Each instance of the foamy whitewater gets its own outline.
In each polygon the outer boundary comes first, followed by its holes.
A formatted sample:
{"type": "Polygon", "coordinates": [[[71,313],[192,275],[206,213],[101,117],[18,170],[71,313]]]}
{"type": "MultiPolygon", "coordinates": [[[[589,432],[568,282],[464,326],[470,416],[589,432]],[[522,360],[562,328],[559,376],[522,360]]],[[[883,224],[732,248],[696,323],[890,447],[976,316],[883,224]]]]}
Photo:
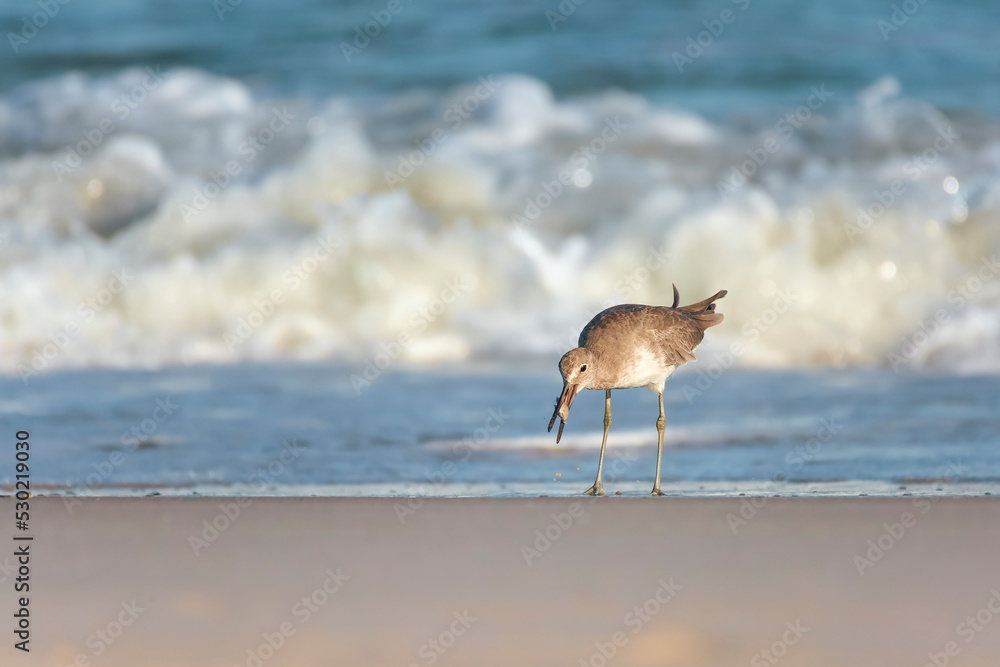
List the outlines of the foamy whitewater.
{"type": "Polygon", "coordinates": [[[713,330],[698,356],[712,364],[779,367],[860,363],[889,367],[934,366],[977,371],[1000,369],[1000,267],[996,262],[1000,231],[1000,122],[976,113],[949,114],[909,97],[894,78],[881,78],[851,97],[816,85],[802,90],[801,105],[719,121],[615,89],[558,100],[543,81],[520,75],[485,75],[440,95],[412,92],[367,99],[352,96],[261,98],[239,81],[196,70],[148,67],[99,76],[73,73],[19,86],[0,100],[0,370],[27,378],[54,368],[89,366],[136,367],[249,360],[329,359],[367,366],[370,375],[392,358],[421,362],[556,354],[572,346],[581,327],[598,310],[614,302],[670,303],[673,282],[686,303],[726,288],[725,322],[713,330]]]}

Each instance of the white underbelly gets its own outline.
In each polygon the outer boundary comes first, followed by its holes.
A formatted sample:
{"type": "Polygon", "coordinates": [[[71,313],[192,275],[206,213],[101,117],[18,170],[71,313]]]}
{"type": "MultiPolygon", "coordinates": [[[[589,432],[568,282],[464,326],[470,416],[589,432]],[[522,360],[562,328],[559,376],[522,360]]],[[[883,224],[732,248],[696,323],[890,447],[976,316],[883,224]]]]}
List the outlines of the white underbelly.
{"type": "Polygon", "coordinates": [[[661,390],[665,382],[675,370],[676,366],[665,364],[661,358],[648,350],[642,350],[633,359],[631,366],[619,379],[619,387],[626,388],[647,387],[657,391],[661,390]]]}

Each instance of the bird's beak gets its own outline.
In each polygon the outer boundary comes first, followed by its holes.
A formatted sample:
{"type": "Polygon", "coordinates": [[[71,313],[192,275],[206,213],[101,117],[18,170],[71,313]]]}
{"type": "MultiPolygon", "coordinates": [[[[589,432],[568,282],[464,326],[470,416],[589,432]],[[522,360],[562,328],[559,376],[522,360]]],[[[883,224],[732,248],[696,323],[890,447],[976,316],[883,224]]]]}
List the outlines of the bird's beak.
{"type": "Polygon", "coordinates": [[[560,396],[557,402],[556,411],[560,418],[564,421],[568,419],[569,411],[575,396],[578,390],[578,384],[572,384],[564,383],[564,387],[560,396]]]}
{"type": "Polygon", "coordinates": [[[557,438],[556,442],[559,443],[565,424],[568,419],[569,411],[578,389],[578,384],[564,383],[564,387],[556,403],[554,412],[551,419],[547,430],[550,432],[557,416],[560,418],[560,426],[557,434],[557,438]]]}

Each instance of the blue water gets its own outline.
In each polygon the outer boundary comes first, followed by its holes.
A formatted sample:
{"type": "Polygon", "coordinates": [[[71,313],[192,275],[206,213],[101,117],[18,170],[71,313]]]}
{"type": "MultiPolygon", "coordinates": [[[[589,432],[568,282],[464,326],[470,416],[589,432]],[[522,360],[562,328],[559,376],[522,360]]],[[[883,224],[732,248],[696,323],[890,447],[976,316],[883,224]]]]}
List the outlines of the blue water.
{"type": "MultiPolygon", "coordinates": [[[[1000,19],[1000,6],[990,0],[914,3],[919,8],[892,32],[879,27],[879,20],[891,25],[893,3],[858,0],[781,2],[714,0],[707,2],[607,1],[587,0],[553,30],[545,12],[558,10],[558,1],[471,3],[448,0],[402,0],[402,10],[348,63],[341,49],[387,2],[299,0],[271,4],[246,0],[220,16],[208,0],[132,2],[125,0],[72,1],[14,53],[12,48],[0,48],[0,93],[29,81],[73,70],[107,74],[131,65],[190,66],[243,80],[258,90],[322,98],[332,95],[369,96],[420,88],[438,92],[484,75],[511,72],[527,74],[547,82],[559,96],[575,96],[616,87],[703,113],[722,115],[801,104],[802,91],[822,83],[845,99],[884,75],[897,77],[908,94],[947,109],[1000,113],[1000,89],[995,85],[1000,59],[995,40],[1000,19]],[[679,72],[672,54],[680,52],[727,9],[734,17],[693,62],[679,72]]],[[[39,10],[35,0],[3,2],[0,18],[3,33],[20,32],[23,17],[39,10]]]]}
{"type": "MultiPolygon", "coordinates": [[[[388,370],[357,393],[350,377],[361,369],[329,365],[256,365],[174,368],[153,372],[92,371],[53,373],[25,387],[17,380],[0,379],[0,432],[29,431],[33,442],[33,481],[42,493],[265,493],[479,495],[579,493],[591,484],[596,471],[603,406],[603,392],[583,392],[574,404],[562,443],[544,429],[560,385],[554,365],[388,370]]],[[[683,370],[667,383],[663,487],[671,493],[904,493],[925,488],[937,493],[972,488],[978,492],[1000,492],[1000,414],[995,407],[1000,378],[861,370],[796,372],[729,371],[710,381],[691,368],[683,370]]],[[[612,423],[604,479],[609,491],[649,492],[655,464],[656,395],[644,389],[612,392],[612,423]]]]}

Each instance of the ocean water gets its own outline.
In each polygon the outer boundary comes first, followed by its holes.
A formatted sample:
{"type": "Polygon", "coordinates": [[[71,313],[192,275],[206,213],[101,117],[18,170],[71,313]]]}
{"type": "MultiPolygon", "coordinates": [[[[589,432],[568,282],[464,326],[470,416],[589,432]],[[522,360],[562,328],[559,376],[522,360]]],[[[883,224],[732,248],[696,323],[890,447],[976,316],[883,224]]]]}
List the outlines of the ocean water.
{"type": "MultiPolygon", "coordinates": [[[[331,364],[299,364],[173,367],[158,372],[93,370],[52,373],[24,388],[16,378],[1,379],[0,430],[31,432],[35,493],[67,495],[165,494],[272,495],[572,495],[587,489],[596,474],[603,417],[603,392],[583,391],[575,402],[561,443],[544,430],[562,382],[552,364],[519,366],[392,367],[357,392],[352,384],[353,369],[331,364]]],[[[699,374],[691,364],[669,380],[664,397],[666,417],[662,478],[665,492],[675,495],[813,495],[1000,494],[1000,419],[995,400],[1000,382],[994,375],[961,377],[927,372],[894,374],[879,370],[741,371],[699,374]]],[[[655,469],[657,403],[655,393],[640,389],[612,392],[612,423],[603,476],[609,493],[648,494],[655,469]]],[[[5,472],[0,483],[12,484],[12,473],[5,472]]]]}
{"type": "MultiPolygon", "coordinates": [[[[685,304],[726,288],[725,322],[710,331],[686,377],[711,379],[716,402],[687,392],[676,378],[670,475],[679,493],[767,484],[794,442],[804,442],[836,406],[859,419],[795,475],[826,490],[897,490],[909,480],[994,481],[996,429],[988,414],[1000,357],[1000,101],[996,3],[882,5],[858,2],[581,3],[571,14],[557,3],[402,2],[398,14],[368,3],[98,2],[61,4],[51,17],[27,0],[0,7],[6,43],[0,55],[0,418],[15,430],[26,420],[52,444],[42,454],[46,484],[85,490],[94,465],[124,446],[129,460],[94,488],[233,488],[295,436],[311,444],[268,488],[414,490],[446,460],[450,439],[474,432],[491,407],[510,406],[511,424],[434,491],[552,488],[589,479],[600,416],[581,399],[561,450],[540,432],[555,394],[554,362],[595,312],[615,302],[670,303],[675,283],[685,304]],[[151,415],[157,399],[176,395],[186,408],[134,450],[119,435],[151,415]],[[950,475],[944,468],[957,451],[973,472],[950,475]]],[[[615,437],[649,459],[651,395],[623,400],[615,437]]]]}
{"type": "Polygon", "coordinates": [[[521,73],[547,82],[561,99],[617,88],[697,112],[725,116],[752,109],[768,111],[799,105],[808,86],[825,84],[844,101],[882,76],[896,76],[912,96],[947,110],[1000,111],[1000,93],[994,83],[1000,59],[994,41],[1000,8],[988,0],[968,0],[960,4],[919,2],[895,4],[906,10],[894,16],[892,3],[872,3],[861,0],[760,2],[753,0],[660,3],[652,0],[584,1],[570,14],[555,1],[472,4],[452,0],[400,1],[401,10],[385,22],[386,0],[380,2],[297,0],[282,3],[100,0],[65,3],[37,34],[22,43],[7,34],[23,35],[25,19],[39,10],[38,0],[13,0],[0,7],[0,21],[8,47],[0,50],[0,90],[75,70],[108,75],[138,64],[196,68],[242,81],[265,94],[323,99],[336,95],[370,98],[421,90],[439,94],[490,73],[521,73]],[[356,29],[377,33],[365,46],[356,29]],[[694,58],[678,70],[674,53],[694,58]],[[375,13],[386,26],[368,26],[375,13]],[[701,53],[689,45],[689,38],[704,45],[701,53]],[[733,15],[721,25],[720,16],[726,9],[733,15]]]}

